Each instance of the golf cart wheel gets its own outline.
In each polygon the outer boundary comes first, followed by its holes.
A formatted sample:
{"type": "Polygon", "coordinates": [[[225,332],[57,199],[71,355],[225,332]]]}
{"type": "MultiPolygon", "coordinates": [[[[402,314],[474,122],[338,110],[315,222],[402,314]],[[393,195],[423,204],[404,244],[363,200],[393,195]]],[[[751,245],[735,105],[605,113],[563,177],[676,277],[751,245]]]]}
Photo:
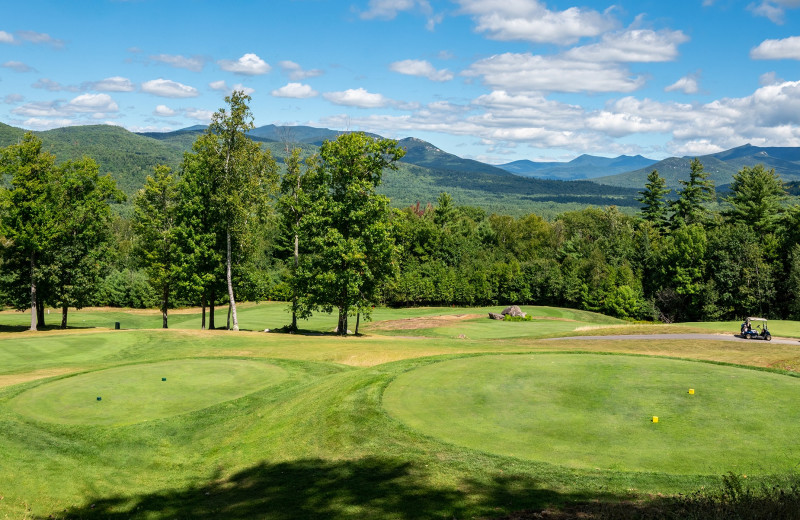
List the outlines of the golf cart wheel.
{"type": "Polygon", "coordinates": [[[765,335],[764,339],[767,341],[771,341],[772,338],[770,334],[766,334],[768,335],[765,335]]]}

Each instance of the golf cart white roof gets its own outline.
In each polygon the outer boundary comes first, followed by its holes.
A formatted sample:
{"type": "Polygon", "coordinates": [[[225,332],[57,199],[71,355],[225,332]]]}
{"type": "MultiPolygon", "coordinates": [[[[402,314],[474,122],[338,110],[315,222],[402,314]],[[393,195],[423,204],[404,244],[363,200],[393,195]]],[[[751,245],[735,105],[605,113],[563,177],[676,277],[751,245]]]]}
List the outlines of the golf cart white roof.
{"type": "Polygon", "coordinates": [[[752,321],[761,321],[766,322],[767,320],[768,319],[757,317],[748,317],[747,320],[752,321]]]}

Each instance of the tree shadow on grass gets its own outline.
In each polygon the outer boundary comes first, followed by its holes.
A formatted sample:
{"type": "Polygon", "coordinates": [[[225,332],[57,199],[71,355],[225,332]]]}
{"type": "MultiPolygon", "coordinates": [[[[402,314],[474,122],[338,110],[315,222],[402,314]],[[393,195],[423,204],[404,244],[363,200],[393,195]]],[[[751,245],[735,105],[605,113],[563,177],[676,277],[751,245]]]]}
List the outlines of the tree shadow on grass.
{"type": "Polygon", "coordinates": [[[46,515],[40,518],[103,518],[115,520],[124,518],[249,519],[289,520],[294,519],[341,519],[390,518],[416,520],[435,518],[456,518],[503,515],[511,511],[545,507],[549,505],[585,499],[587,497],[566,496],[544,488],[530,476],[501,476],[480,482],[466,482],[457,488],[438,488],[430,484],[418,465],[389,458],[370,457],[351,461],[304,460],[274,464],[263,463],[241,471],[228,478],[216,480],[202,485],[135,496],[90,497],[83,506],[46,515]]]}
{"type": "MultiPolygon", "coordinates": [[[[62,329],[59,324],[57,325],[47,325],[38,328],[38,332],[45,331],[81,330],[92,329],[98,328],[97,327],[85,326],[77,326],[69,325],[66,329],[62,329]]],[[[30,325],[8,325],[0,324],[0,333],[30,332],[30,325]]]]}

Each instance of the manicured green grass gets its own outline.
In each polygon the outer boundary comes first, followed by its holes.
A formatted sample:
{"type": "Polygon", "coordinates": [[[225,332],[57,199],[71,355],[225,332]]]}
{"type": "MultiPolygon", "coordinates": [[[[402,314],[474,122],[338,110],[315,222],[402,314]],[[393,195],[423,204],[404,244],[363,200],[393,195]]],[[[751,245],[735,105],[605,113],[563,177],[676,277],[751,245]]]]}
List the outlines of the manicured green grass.
{"type": "Polygon", "coordinates": [[[228,401],[281,382],[287,378],[285,371],[278,367],[260,362],[237,359],[182,359],[155,363],[127,365],[64,378],[23,393],[10,401],[9,406],[15,412],[38,420],[65,424],[96,425],[122,425],[166,417],[202,409],[224,401],[228,401]]]}
{"type": "Polygon", "coordinates": [[[574,467],[687,474],[721,474],[730,471],[752,475],[792,472],[800,458],[800,447],[792,440],[800,437],[800,378],[739,368],[668,359],[622,356],[540,354],[520,356],[484,356],[445,361],[403,374],[387,388],[383,404],[396,417],[421,432],[463,446],[509,456],[574,467]]]}
{"type": "MultiPolygon", "coordinates": [[[[638,471],[630,460],[619,466],[506,453],[483,444],[473,447],[412,427],[390,414],[384,406],[405,378],[454,363],[542,358],[563,359],[564,371],[577,359],[614,360],[607,373],[584,370],[598,379],[596,387],[614,383],[614,363],[636,361],[646,367],[680,366],[677,377],[700,370],[694,404],[713,403],[727,384],[745,380],[754,386],[742,403],[726,397],[733,410],[750,399],[765,402],[764,392],[787,394],[785,416],[796,415],[799,405],[788,399],[794,386],[773,385],[772,379],[795,381],[784,375],[653,357],[562,355],[577,351],[643,353],[793,369],[800,356],[791,345],[716,342],[595,340],[591,342],[549,341],[546,336],[621,326],[621,321],[580,311],[530,307],[536,321],[502,324],[483,317],[490,309],[377,309],[363,337],[340,338],[327,334],[335,326],[336,316],[321,315],[301,325],[307,332],[295,335],[200,330],[198,313],[170,314],[170,330],[160,330],[159,312],[86,310],[71,313],[71,324],[102,328],[25,332],[25,313],[0,314],[0,401],[0,518],[224,519],[355,518],[490,518],[521,511],[598,501],[602,503],[646,499],[655,493],[686,493],[719,485],[719,474],[740,469],[722,457],[712,469],[638,471]],[[129,402],[93,419],[94,405],[118,404],[116,392],[129,402]],[[118,320],[126,330],[110,330],[118,320]],[[183,378],[190,386],[171,387],[183,378]]],[[[243,304],[240,309],[242,328],[257,331],[289,323],[285,303],[243,304]]],[[[645,421],[644,431],[670,437],[688,381],[681,380],[680,394],[661,400],[666,409],[658,426],[645,421]]],[[[624,372],[632,395],[649,382],[635,375],[641,367],[624,372]]],[[[757,485],[786,482],[788,474],[747,477],[757,485]]],[[[501,386],[515,369],[500,365],[494,375],[501,386]]],[[[506,428],[516,428],[514,413],[506,413],[506,428]]],[[[502,412],[477,406],[472,410],[482,415],[502,412]]]]}

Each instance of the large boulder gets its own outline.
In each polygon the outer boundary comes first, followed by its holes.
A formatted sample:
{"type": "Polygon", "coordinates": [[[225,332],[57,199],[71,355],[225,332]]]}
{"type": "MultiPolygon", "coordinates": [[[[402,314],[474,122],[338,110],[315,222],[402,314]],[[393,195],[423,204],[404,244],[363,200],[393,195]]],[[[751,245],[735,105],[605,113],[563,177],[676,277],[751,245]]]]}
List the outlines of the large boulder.
{"type": "Polygon", "coordinates": [[[524,318],[526,315],[526,313],[522,312],[519,306],[514,305],[505,308],[501,314],[505,316],[505,315],[509,315],[513,317],[519,317],[524,318]]]}
{"type": "Polygon", "coordinates": [[[489,312],[489,317],[490,319],[499,320],[504,320],[504,315],[491,312],[489,312]]]}

